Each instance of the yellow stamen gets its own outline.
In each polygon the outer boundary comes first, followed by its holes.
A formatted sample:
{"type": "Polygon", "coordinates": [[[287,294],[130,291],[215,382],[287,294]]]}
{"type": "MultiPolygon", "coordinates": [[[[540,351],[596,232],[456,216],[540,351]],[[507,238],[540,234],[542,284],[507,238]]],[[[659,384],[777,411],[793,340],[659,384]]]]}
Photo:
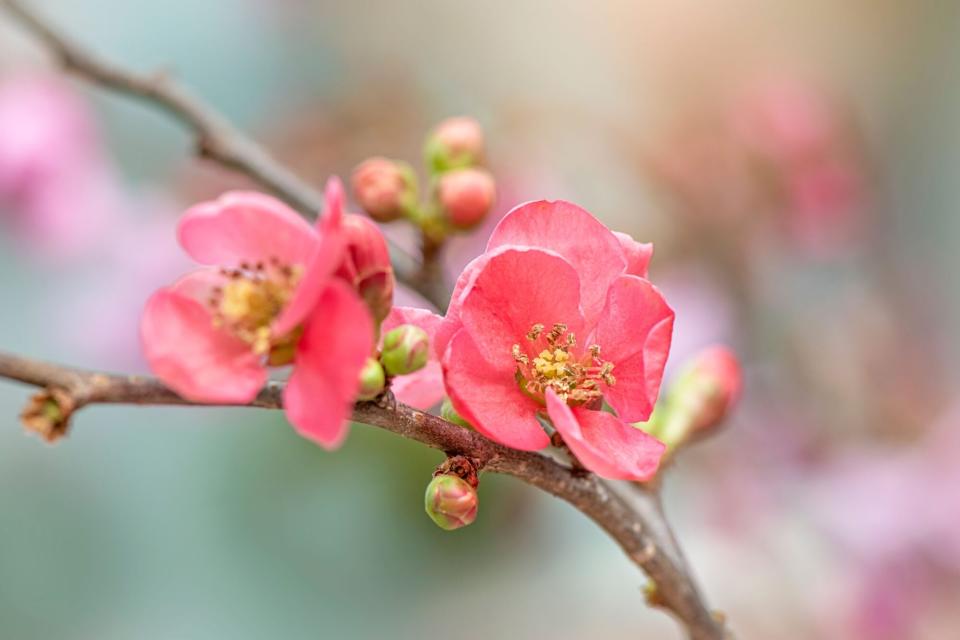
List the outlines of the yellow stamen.
{"type": "Polygon", "coordinates": [[[209,302],[213,314],[212,323],[219,329],[225,329],[248,344],[253,352],[259,355],[269,355],[274,348],[289,347],[292,336],[283,336],[279,339],[271,334],[271,324],[289,302],[302,275],[302,267],[295,265],[284,265],[274,258],[267,267],[261,261],[253,266],[241,264],[239,269],[225,270],[221,273],[228,279],[222,287],[215,288],[209,302]]]}
{"type": "Polygon", "coordinates": [[[612,373],[614,365],[599,358],[600,349],[598,345],[592,345],[583,353],[575,353],[576,340],[573,334],[567,332],[567,326],[561,323],[554,324],[549,332],[544,334],[544,325],[537,323],[526,335],[527,340],[542,348],[537,356],[530,358],[518,343],[512,346],[511,353],[517,365],[516,372],[517,381],[527,393],[542,401],[547,388],[551,388],[569,404],[576,406],[594,402],[603,396],[600,381],[611,387],[616,383],[612,373]]]}

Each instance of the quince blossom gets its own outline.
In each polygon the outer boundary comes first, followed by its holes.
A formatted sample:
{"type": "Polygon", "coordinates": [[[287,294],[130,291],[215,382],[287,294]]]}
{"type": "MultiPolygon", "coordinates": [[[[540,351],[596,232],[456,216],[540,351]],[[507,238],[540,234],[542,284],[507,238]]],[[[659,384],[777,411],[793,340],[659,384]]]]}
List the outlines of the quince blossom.
{"type": "Polygon", "coordinates": [[[605,477],[645,481],[654,476],[665,445],[629,423],[648,420],[657,397],[670,345],[674,314],[657,289],[645,277],[652,248],[609,230],[590,214],[572,203],[539,201],[522,205],[508,213],[493,232],[485,253],[469,264],[458,279],[446,318],[436,332],[435,349],[442,357],[445,387],[455,410],[484,435],[511,447],[533,451],[547,447],[551,441],[537,419],[545,413],[572,452],[589,469],[605,477]],[[616,411],[616,415],[602,410],[604,401],[616,411]]]}
{"type": "Polygon", "coordinates": [[[190,257],[205,267],[188,274],[175,283],[156,292],[147,303],[141,325],[142,345],[153,372],[186,399],[207,403],[244,404],[252,401],[267,381],[269,366],[294,365],[283,398],[287,417],[300,434],[328,448],[336,448],[346,436],[348,415],[358,392],[358,376],[373,347],[374,324],[369,311],[354,289],[333,274],[341,267],[346,254],[341,184],[333,178],[327,186],[327,211],[314,228],[283,203],[271,197],[252,192],[232,192],[189,209],[178,223],[178,241],[190,257]]]}

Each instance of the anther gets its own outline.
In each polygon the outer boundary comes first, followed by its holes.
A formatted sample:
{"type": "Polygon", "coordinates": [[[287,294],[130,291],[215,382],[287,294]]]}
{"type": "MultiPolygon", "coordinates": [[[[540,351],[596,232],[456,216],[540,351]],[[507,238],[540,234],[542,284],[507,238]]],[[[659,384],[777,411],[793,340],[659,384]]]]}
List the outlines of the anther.
{"type": "Polygon", "coordinates": [[[544,325],[539,323],[534,324],[530,331],[526,335],[527,339],[531,341],[537,340],[542,333],[544,329],[544,325]]]}

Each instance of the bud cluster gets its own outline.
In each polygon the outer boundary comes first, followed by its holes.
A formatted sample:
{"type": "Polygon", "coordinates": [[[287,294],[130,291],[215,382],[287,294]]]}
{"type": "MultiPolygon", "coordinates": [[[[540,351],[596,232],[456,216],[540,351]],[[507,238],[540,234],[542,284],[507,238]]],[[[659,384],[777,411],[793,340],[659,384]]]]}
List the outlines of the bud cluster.
{"type": "Polygon", "coordinates": [[[482,165],[484,158],[484,138],[482,129],[475,119],[467,117],[454,117],[443,121],[428,135],[424,147],[425,163],[430,185],[427,202],[420,202],[416,175],[410,164],[381,157],[370,157],[355,168],[352,177],[352,187],[356,199],[367,214],[376,221],[384,223],[404,218],[417,225],[432,244],[439,245],[452,232],[471,229],[481,223],[493,206],[496,190],[494,178],[482,165]]]}

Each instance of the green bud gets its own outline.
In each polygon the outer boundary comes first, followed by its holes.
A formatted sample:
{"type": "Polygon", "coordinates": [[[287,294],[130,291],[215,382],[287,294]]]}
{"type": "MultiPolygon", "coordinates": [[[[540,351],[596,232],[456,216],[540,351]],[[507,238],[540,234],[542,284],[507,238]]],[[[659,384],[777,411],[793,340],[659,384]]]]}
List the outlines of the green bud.
{"type": "Polygon", "coordinates": [[[429,355],[429,336],[422,328],[409,324],[405,324],[396,327],[388,332],[384,337],[380,360],[387,373],[392,376],[403,375],[417,371],[426,365],[429,355]]]}
{"type": "Polygon", "coordinates": [[[360,387],[358,395],[358,400],[372,400],[381,394],[385,387],[385,375],[384,370],[380,362],[373,358],[368,358],[360,373],[360,387]]]}
{"type": "Polygon", "coordinates": [[[425,496],[425,510],[429,517],[440,527],[446,530],[454,530],[470,524],[475,520],[478,507],[478,497],[476,489],[466,481],[455,475],[442,474],[433,477],[427,488],[425,496]]]}

